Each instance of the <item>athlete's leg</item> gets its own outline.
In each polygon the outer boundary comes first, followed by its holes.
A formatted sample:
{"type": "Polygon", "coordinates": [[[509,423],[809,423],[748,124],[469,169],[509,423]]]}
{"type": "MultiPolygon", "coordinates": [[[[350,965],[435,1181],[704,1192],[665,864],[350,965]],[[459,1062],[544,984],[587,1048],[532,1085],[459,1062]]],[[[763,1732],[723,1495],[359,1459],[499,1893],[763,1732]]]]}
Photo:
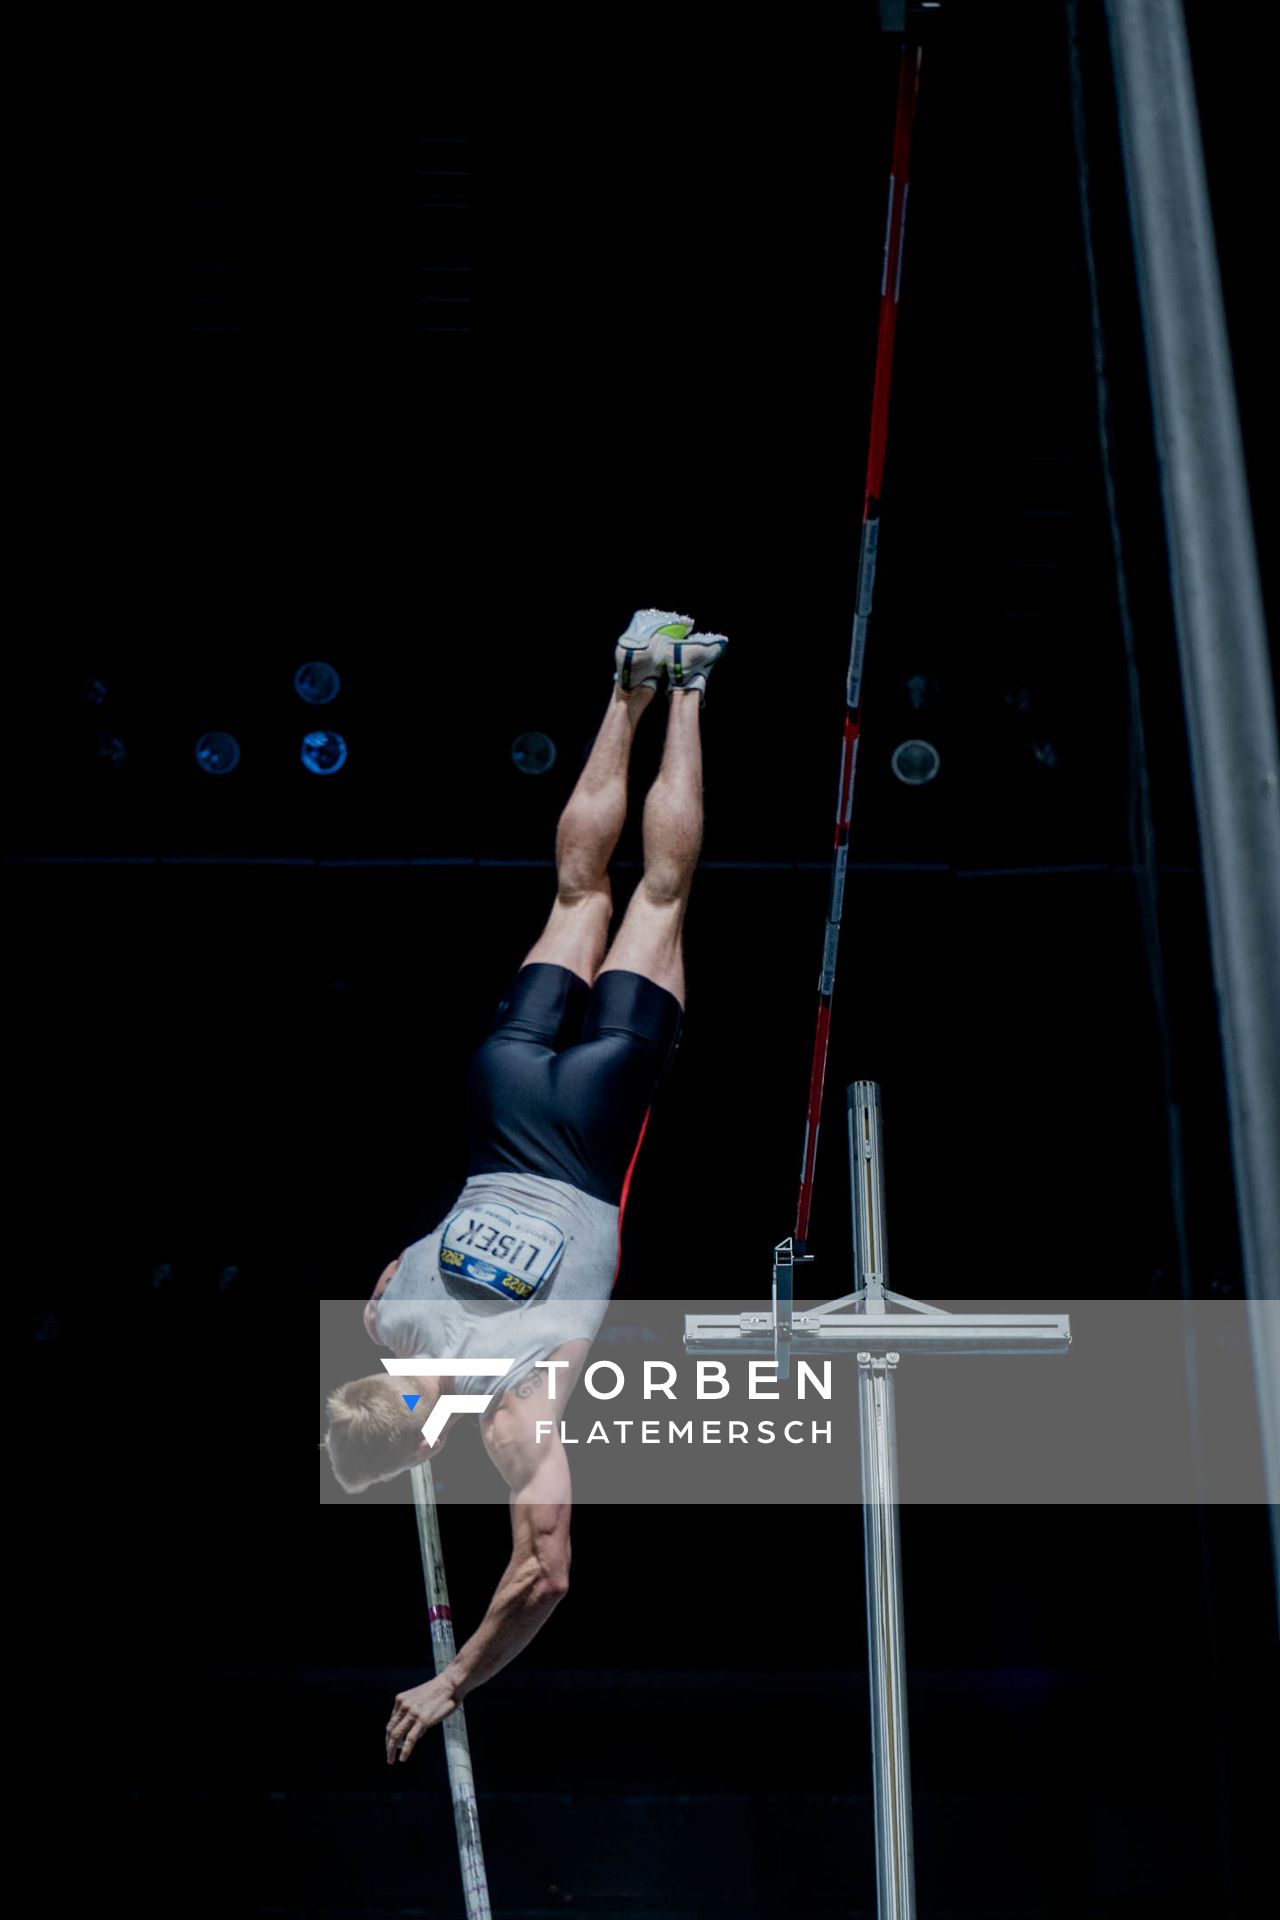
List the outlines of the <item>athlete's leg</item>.
{"type": "Polygon", "coordinates": [[[655,695],[652,685],[625,691],[616,683],[592,749],[558,823],[556,842],[556,897],[542,933],[521,963],[541,962],[566,967],[591,985],[604,953],[613,909],[608,867],[625,819],[627,800],[627,772],[635,731],[641,715],[655,695]]]}
{"type": "Polygon", "coordinates": [[[670,693],[666,740],[660,770],[646,797],[643,816],[644,870],[618,931],[598,971],[628,970],[650,978],[684,1004],[685,986],[682,947],[682,928],[703,832],[702,761],[700,727],[701,698],[698,689],[670,693]]]}

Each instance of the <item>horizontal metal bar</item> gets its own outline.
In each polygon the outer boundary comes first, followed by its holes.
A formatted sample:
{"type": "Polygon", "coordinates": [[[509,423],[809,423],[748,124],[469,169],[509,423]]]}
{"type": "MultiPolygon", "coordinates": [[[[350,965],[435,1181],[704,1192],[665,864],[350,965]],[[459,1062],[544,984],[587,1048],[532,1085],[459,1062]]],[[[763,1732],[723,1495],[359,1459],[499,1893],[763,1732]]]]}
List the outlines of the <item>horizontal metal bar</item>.
{"type": "MultiPolygon", "coordinates": [[[[963,1353],[978,1354],[1067,1352],[1071,1340],[1069,1315],[997,1314],[831,1314],[796,1314],[792,1324],[791,1353],[870,1352],[963,1353]]],[[[749,1314],[702,1314],[686,1316],[684,1342],[686,1350],[721,1355],[744,1354],[772,1356],[774,1348],[773,1315],[767,1311],[749,1314]]]]}

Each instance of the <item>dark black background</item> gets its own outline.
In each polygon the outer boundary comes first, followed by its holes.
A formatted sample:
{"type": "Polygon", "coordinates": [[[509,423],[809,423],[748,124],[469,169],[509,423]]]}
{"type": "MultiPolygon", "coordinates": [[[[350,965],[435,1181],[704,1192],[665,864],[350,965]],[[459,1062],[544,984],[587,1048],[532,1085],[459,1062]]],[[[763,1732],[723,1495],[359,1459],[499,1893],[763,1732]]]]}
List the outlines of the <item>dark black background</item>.
{"type": "MultiPolygon", "coordinates": [[[[739,26],[694,73],[684,34],[630,27],[616,50],[555,31],[418,57],[368,32],[270,47],[210,21],[169,61],[161,94],[117,128],[127,235],[97,293],[58,309],[65,395],[30,475],[42,599],[10,684],[12,1019],[25,1429],[46,1443],[19,1466],[41,1515],[35,1585],[51,1770],[84,1740],[119,1801],[131,1897],[190,1912],[456,1912],[441,1752],[421,1755],[405,1802],[386,1800],[380,1731],[395,1688],[425,1671],[422,1584],[407,1514],[376,1502],[337,1517],[316,1506],[316,1302],[364,1295],[387,1258],[433,1225],[461,1182],[461,1079],[470,1048],[550,903],[553,830],[608,694],[612,644],[636,605],[678,606],[733,640],[706,703],[706,855],[689,916],[687,1037],[635,1173],[620,1290],[633,1298],[717,1291],[697,1235],[713,1212],[725,1298],[766,1293],[770,1247],[793,1223],[856,561],[895,60],[866,9],[836,27],[739,26]],[[302,770],[293,669],[307,657],[336,664],[349,764],[326,781],[302,770]],[[191,746],[211,726],[235,733],[244,758],[225,781],[200,773],[191,746]],[[554,737],[557,766],[538,781],[513,768],[509,742],[528,726],[554,737]]],[[[918,1298],[1227,1295],[1241,1288],[1199,858],[1101,20],[1084,6],[1083,55],[1124,531],[1154,803],[1167,1039],[1185,1146],[1188,1264],[1178,1261],[1159,1017],[1133,867],[1130,712],[1101,479],[1063,8],[954,9],[923,67],[878,579],[812,1246],[827,1293],[843,1291],[848,1197],[836,1116],[851,1078],[883,1087],[893,1281],[918,1298]],[[920,791],[894,781],[892,748],[921,733],[941,750],[940,778],[920,791]],[[912,711],[910,676],[933,676],[937,703],[912,711]]],[[[903,1517],[921,1913],[1255,1913],[1261,1787],[1253,1772],[1275,1629],[1265,1526],[1259,1513],[906,1511],[903,1517]]],[[[630,1513],[576,1517],[573,1593],[532,1648],[467,1708],[500,1911],[869,1913],[874,1898],[858,1512],[630,1513]]],[[[1266,486],[1258,221],[1266,103],[1249,48],[1198,4],[1189,14],[1252,483],[1266,486]]],[[[475,1621],[504,1559],[493,1512],[447,1517],[454,1612],[475,1621]]],[[[634,821],[614,874],[621,905],[638,870],[634,821]]],[[[661,744],[654,718],[636,752],[637,800],[661,744]]]]}

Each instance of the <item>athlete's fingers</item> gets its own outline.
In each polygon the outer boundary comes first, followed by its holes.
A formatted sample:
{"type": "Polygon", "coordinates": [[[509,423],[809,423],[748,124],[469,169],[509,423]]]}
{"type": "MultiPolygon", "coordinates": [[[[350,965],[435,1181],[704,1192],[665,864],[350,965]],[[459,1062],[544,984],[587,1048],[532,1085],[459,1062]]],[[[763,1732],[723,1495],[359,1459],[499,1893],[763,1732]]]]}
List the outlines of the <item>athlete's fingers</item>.
{"type": "Polygon", "coordinates": [[[402,1763],[407,1760],[423,1730],[420,1723],[414,1722],[409,1728],[400,1743],[399,1759],[402,1763]]]}
{"type": "Polygon", "coordinates": [[[408,1709],[397,1705],[387,1725],[385,1735],[388,1763],[394,1760],[399,1741],[399,1737],[409,1718],[408,1709]]]}

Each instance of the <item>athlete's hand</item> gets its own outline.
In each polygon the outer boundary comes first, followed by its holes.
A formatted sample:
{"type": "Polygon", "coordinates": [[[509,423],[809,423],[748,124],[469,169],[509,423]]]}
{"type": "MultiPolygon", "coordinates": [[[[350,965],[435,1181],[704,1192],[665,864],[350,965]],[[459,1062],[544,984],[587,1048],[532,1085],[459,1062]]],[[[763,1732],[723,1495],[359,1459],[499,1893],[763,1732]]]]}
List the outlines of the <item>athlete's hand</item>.
{"type": "Polygon", "coordinates": [[[386,1729],[386,1751],[388,1764],[407,1760],[421,1736],[428,1730],[448,1717],[458,1706],[452,1684],[442,1674],[429,1681],[397,1694],[392,1715],[386,1729]]]}

